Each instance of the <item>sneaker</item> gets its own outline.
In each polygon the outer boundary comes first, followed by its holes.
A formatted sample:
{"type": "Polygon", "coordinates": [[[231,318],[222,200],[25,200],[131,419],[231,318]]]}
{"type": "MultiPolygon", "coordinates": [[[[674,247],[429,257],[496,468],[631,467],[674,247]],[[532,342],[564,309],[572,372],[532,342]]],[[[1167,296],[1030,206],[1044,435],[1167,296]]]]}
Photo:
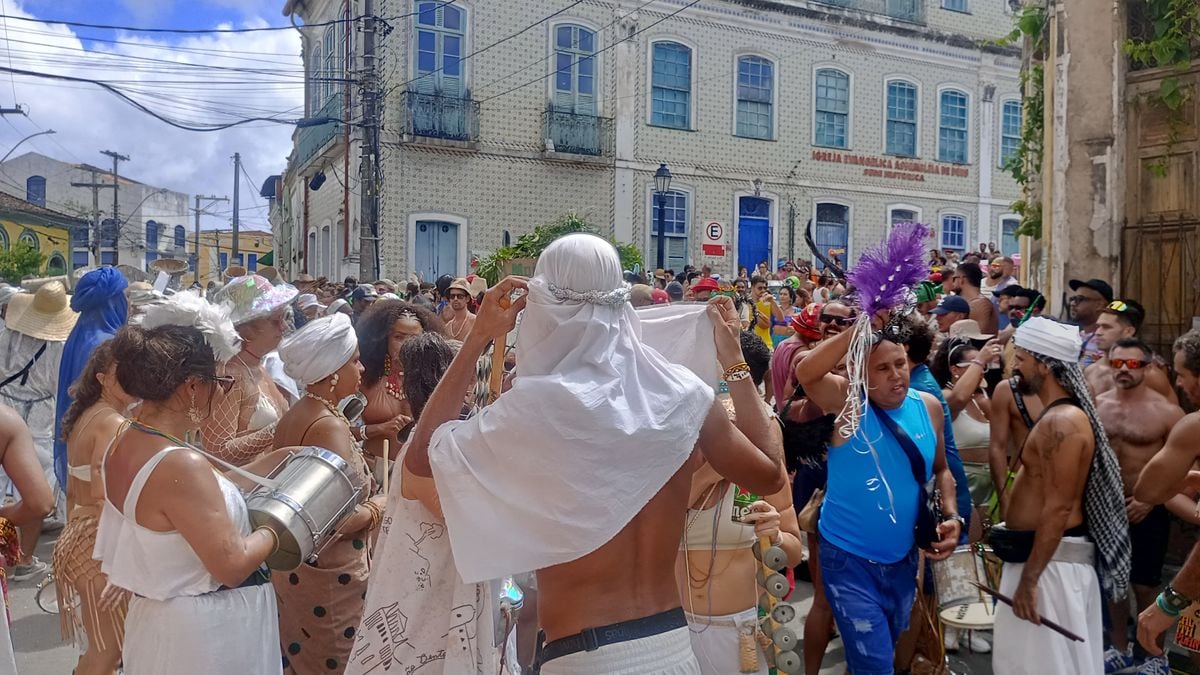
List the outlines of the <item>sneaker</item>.
{"type": "Polygon", "coordinates": [[[1134,660],[1132,654],[1132,645],[1124,651],[1111,647],[1105,651],[1104,655],[1105,675],[1111,675],[1128,670],[1132,668],[1134,664],[1134,660]]]}
{"type": "Polygon", "coordinates": [[[12,572],[8,577],[13,581],[20,582],[45,575],[49,571],[50,567],[47,563],[41,561],[36,557],[31,557],[29,564],[17,565],[12,568],[12,572]]]}
{"type": "Polygon", "coordinates": [[[945,651],[950,652],[957,652],[959,648],[959,640],[960,634],[958,628],[947,627],[944,629],[943,642],[945,651]]]}
{"type": "Polygon", "coordinates": [[[1165,656],[1158,656],[1146,659],[1136,671],[1137,675],[1171,675],[1171,671],[1168,660],[1165,656]]]}
{"type": "Polygon", "coordinates": [[[984,636],[985,631],[970,631],[968,637],[968,644],[971,652],[977,654],[987,654],[991,652],[991,645],[984,636]]]}

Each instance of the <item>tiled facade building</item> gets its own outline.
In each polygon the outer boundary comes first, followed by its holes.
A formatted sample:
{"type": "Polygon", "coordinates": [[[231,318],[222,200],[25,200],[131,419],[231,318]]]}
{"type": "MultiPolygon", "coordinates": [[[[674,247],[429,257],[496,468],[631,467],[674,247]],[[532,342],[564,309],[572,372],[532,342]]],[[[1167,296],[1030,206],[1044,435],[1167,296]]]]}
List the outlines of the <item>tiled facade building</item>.
{"type": "MultiPolygon", "coordinates": [[[[934,225],[940,247],[963,249],[987,242],[1014,253],[1016,217],[1008,208],[1020,192],[1001,166],[1019,141],[1021,110],[1016,50],[992,44],[1013,22],[1008,0],[614,0],[508,2],[381,0],[375,4],[391,30],[381,43],[385,98],[381,238],[384,276],[464,274],[475,256],[487,253],[533,227],[572,211],[642,248],[652,266],[657,250],[654,172],[665,163],[674,179],[663,199],[667,266],[707,263],[726,273],[736,265],[811,255],[803,239],[810,218],[820,249],[844,249],[849,260],[883,235],[891,222],[916,219],[934,225]]],[[[291,230],[322,252],[322,232],[313,193],[308,194],[309,229],[296,226],[313,169],[292,155],[291,230]]],[[[345,198],[351,215],[344,237],[357,249],[357,202],[345,198]]],[[[355,192],[356,151],[346,187],[355,192]]],[[[330,267],[309,251],[308,266],[330,267]]],[[[322,165],[341,172],[336,158],[322,165]]]]}

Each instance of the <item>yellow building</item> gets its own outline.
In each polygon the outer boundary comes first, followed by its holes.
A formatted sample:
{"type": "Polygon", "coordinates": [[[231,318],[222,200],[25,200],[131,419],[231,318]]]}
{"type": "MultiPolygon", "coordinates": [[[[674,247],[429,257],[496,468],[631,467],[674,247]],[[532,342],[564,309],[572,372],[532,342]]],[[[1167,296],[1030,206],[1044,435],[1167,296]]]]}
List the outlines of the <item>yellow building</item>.
{"type": "Polygon", "coordinates": [[[273,250],[272,233],[261,231],[239,231],[238,244],[239,252],[235,259],[232,255],[233,234],[231,230],[206,230],[200,232],[200,253],[196,268],[183,277],[186,282],[198,281],[202,285],[207,285],[210,281],[222,282],[221,272],[232,265],[241,265],[251,272],[256,271],[260,265],[260,260],[273,250]]]}
{"type": "Polygon", "coordinates": [[[13,242],[22,241],[28,243],[46,257],[39,274],[46,276],[66,275],[69,269],[68,258],[72,232],[77,228],[87,228],[86,221],[42,207],[9,194],[0,192],[0,247],[7,251],[13,242]]]}

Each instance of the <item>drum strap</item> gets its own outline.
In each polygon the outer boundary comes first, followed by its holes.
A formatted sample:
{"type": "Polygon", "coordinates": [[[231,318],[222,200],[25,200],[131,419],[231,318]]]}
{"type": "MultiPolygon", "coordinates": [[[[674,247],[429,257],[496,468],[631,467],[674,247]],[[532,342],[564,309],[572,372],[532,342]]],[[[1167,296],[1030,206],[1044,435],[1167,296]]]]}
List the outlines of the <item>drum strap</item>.
{"type": "Polygon", "coordinates": [[[255,484],[272,489],[277,489],[279,485],[278,481],[254,474],[211,454],[192,444],[184,443],[184,446],[201,454],[213,462],[239,476],[255,484]]]}

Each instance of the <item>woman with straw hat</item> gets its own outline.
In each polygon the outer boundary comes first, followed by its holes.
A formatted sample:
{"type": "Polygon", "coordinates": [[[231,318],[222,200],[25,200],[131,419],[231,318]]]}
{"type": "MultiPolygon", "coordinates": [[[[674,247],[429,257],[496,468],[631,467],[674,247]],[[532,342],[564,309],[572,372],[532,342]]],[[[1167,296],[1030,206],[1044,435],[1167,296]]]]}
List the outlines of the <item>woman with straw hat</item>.
{"type": "MultiPolygon", "coordinates": [[[[47,480],[57,497],[59,487],[53,467],[53,447],[56,402],[60,367],[66,341],[77,321],[78,314],[71,309],[65,287],[57,280],[40,285],[36,293],[19,293],[10,302],[7,315],[6,330],[0,336],[0,373],[5,373],[0,382],[0,402],[15,408],[26,422],[33,437],[36,453],[47,480]]],[[[10,576],[12,580],[20,581],[38,576],[46,571],[47,566],[33,556],[41,530],[41,522],[21,528],[22,558],[10,576]]],[[[0,484],[0,498],[10,493],[16,496],[10,480],[6,477],[0,484]]]]}
{"type": "Polygon", "coordinates": [[[201,437],[206,450],[231,463],[245,464],[272,447],[276,424],[288,407],[287,399],[263,364],[263,358],[278,347],[286,330],[286,311],[298,292],[289,285],[274,286],[262,276],[252,275],[230,279],[213,300],[230,308],[231,318],[242,340],[240,353],[224,365],[223,373],[235,378],[235,385],[229,394],[222,399],[202,428],[201,437]]]}

